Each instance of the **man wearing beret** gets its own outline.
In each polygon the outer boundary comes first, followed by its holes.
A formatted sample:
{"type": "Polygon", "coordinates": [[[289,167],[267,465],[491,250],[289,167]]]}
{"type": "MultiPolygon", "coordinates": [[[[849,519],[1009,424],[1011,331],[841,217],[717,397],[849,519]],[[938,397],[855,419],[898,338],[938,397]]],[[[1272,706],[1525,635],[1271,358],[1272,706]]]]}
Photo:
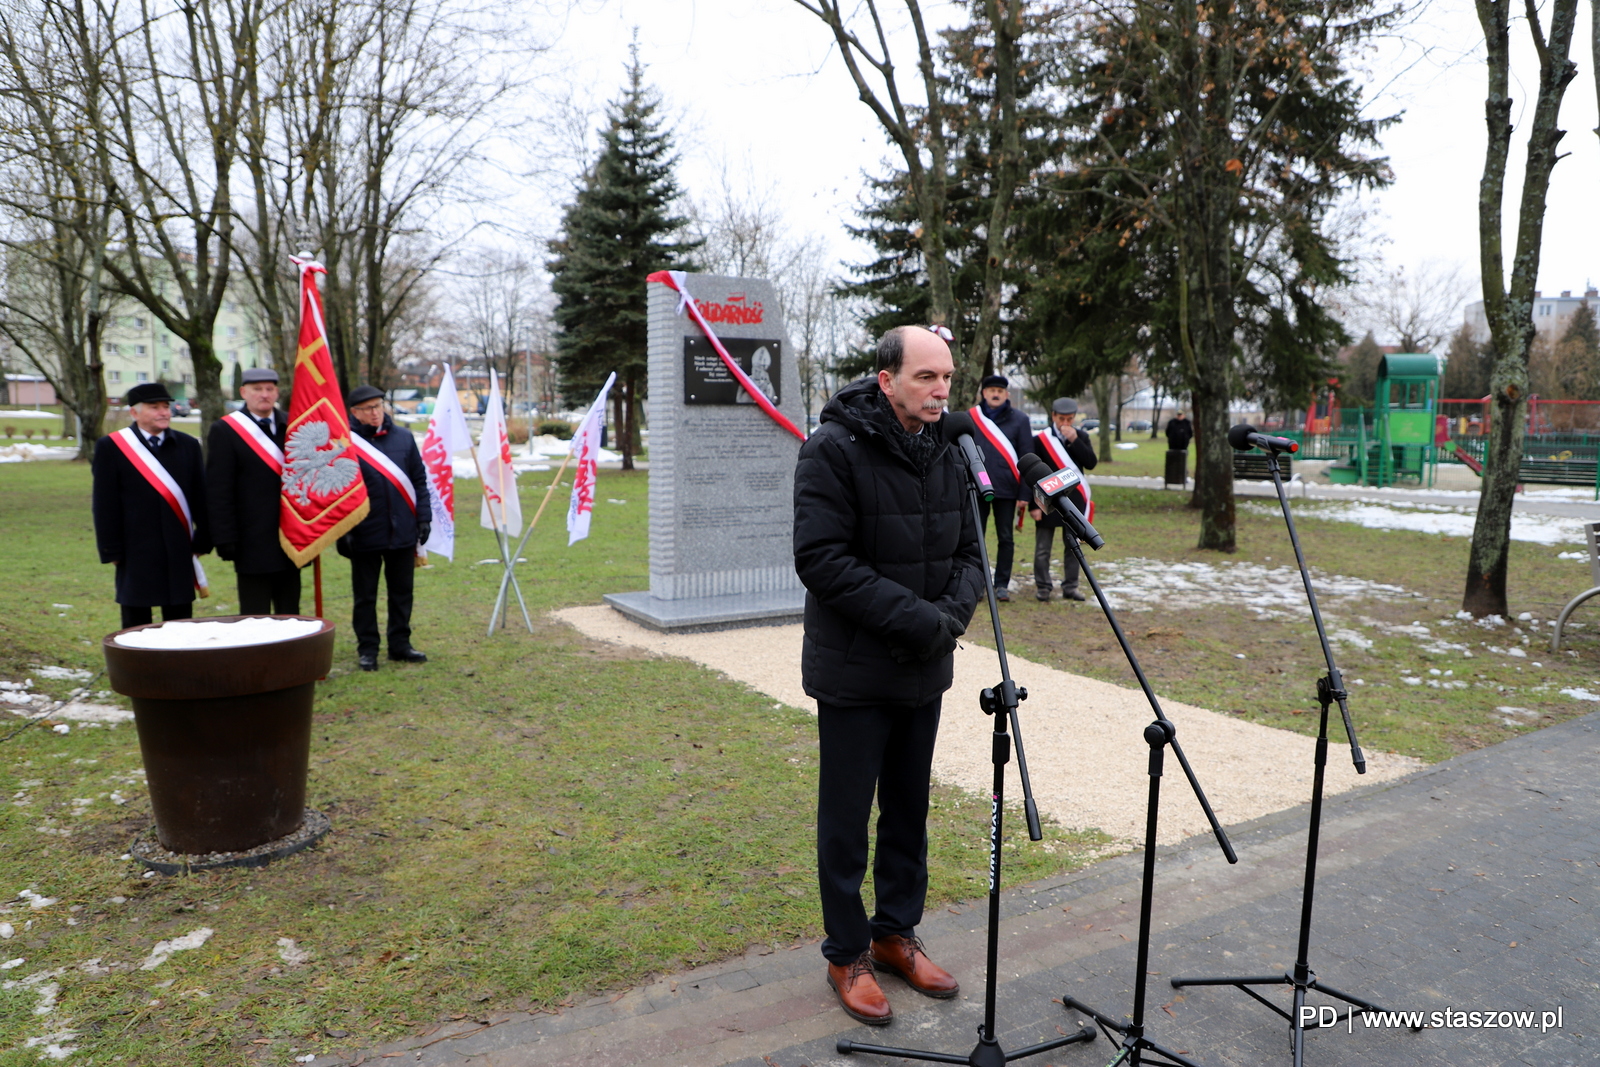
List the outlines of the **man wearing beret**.
{"type": "MultiPolygon", "coordinates": [[[[1077,429],[1073,424],[1079,407],[1074,399],[1063,397],[1055,399],[1051,406],[1051,425],[1034,438],[1034,451],[1054,470],[1070,467],[1080,475],[1096,466],[1097,458],[1088,434],[1077,429]]],[[[1031,506],[1030,513],[1035,521],[1034,574],[1037,600],[1050,601],[1052,585],[1050,570],[1055,531],[1062,528],[1063,544],[1063,576],[1061,591],[1064,600],[1084,602],[1087,597],[1079,590],[1080,570],[1077,559],[1066,539],[1072,535],[1064,529],[1059,518],[1031,506]]],[[[1067,493],[1076,507],[1088,517],[1092,517],[1088,483],[1085,479],[1067,493]]]]}
{"type": "MultiPolygon", "coordinates": [[[[996,599],[1009,601],[1009,586],[1013,564],[1015,523],[1019,521],[1018,508],[1024,494],[1017,462],[1020,456],[1031,450],[1031,426],[1028,417],[1010,404],[1008,378],[995,374],[983,378],[980,385],[981,399],[970,411],[978,430],[978,441],[994,492],[992,507],[995,515],[997,538],[994,577],[996,599]]],[[[985,534],[992,504],[980,499],[980,516],[985,534]]]]}
{"type": "Polygon", "coordinates": [[[210,551],[211,541],[201,446],[194,438],[170,429],[172,397],[162,382],[137,384],[125,398],[135,424],[98,440],[92,462],[92,509],[100,562],[115,566],[115,600],[121,607],[122,629],[151,622],[158,605],[164,621],[191,618],[197,589],[206,596],[205,576],[197,557],[210,551]]]}
{"type": "Polygon", "coordinates": [[[275,407],[279,394],[277,373],[267,367],[244,370],[240,392],[246,407],[215,422],[209,431],[207,455],[207,481],[212,533],[219,558],[234,563],[241,615],[296,614],[300,613],[301,571],[283,551],[279,536],[284,441],[288,418],[275,407]]]}
{"type": "Polygon", "coordinates": [[[413,433],[396,427],[384,408],[383,393],[371,385],[353,388],[346,401],[352,416],[352,440],[358,451],[370,509],[365,520],[339,539],[338,550],[352,561],[353,625],[358,641],[358,664],[363,671],[377,671],[380,639],[377,621],[378,582],[381,572],[385,578],[388,603],[387,634],[389,660],[424,664],[428,657],[411,645],[411,617],[417,547],[429,537],[432,513],[426,469],[413,433]]]}

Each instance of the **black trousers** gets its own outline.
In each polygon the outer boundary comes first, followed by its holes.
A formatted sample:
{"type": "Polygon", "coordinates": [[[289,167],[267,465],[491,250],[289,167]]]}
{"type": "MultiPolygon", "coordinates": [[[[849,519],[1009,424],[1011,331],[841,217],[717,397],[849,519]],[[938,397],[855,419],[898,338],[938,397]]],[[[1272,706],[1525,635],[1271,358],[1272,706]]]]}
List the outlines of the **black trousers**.
{"type": "Polygon", "coordinates": [[[266,615],[271,614],[298,615],[300,611],[301,587],[301,573],[298,567],[264,574],[236,573],[240,615],[266,615]]]}
{"type": "Polygon", "coordinates": [[[353,627],[357,637],[359,655],[377,655],[380,641],[377,620],[378,585],[380,570],[384,572],[388,600],[387,621],[387,643],[391,654],[410,648],[410,616],[412,611],[415,570],[415,546],[405,548],[352,554],[353,627]]]}
{"type": "Polygon", "coordinates": [[[831,964],[847,964],[867,951],[872,940],[894,935],[912,936],[922,917],[928,881],[926,828],[932,756],[940,718],[941,698],[921,707],[838,707],[818,701],[820,763],[817,838],[819,890],[826,935],[821,951],[831,964]],[[873,868],[875,912],[869,921],[861,895],[868,857],[870,815],[875,791],[879,812],[873,868]]]}
{"type": "MultiPolygon", "coordinates": [[[[1017,500],[1003,500],[997,497],[992,503],[997,529],[997,549],[995,557],[994,582],[997,588],[1006,586],[1010,582],[1014,558],[1014,544],[1017,500]]],[[[979,508],[983,534],[986,534],[992,504],[979,498],[979,508]]]]}
{"type": "Polygon", "coordinates": [[[1078,561],[1067,538],[1071,536],[1063,527],[1035,521],[1035,534],[1034,576],[1037,596],[1048,599],[1052,586],[1050,570],[1051,557],[1055,534],[1059,532],[1062,538],[1063,568],[1062,593],[1078,592],[1080,581],[1080,569],[1078,561]]]}
{"type": "MultiPolygon", "coordinates": [[[[121,612],[121,625],[124,629],[153,622],[153,606],[119,605],[121,612]]],[[[176,620],[191,619],[193,615],[193,601],[186,603],[160,606],[164,622],[176,620]]]]}

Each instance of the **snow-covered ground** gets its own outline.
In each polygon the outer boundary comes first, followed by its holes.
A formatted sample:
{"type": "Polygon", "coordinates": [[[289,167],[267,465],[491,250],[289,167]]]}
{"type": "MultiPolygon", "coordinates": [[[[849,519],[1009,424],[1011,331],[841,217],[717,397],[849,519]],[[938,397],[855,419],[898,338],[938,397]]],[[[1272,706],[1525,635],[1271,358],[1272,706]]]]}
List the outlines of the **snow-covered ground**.
{"type": "Polygon", "coordinates": [[[59,459],[72,459],[77,453],[76,447],[72,445],[53,447],[27,442],[20,442],[5,446],[0,446],[0,463],[14,463],[40,460],[59,459]]]}
{"type": "MultiPolygon", "coordinates": [[[[1374,529],[1406,530],[1471,537],[1477,508],[1409,501],[1396,501],[1392,503],[1296,501],[1294,511],[1296,518],[1348,522],[1374,529]]],[[[1584,520],[1570,517],[1517,512],[1512,515],[1511,539],[1547,545],[1585,543],[1584,520]]],[[[1240,509],[1256,514],[1280,515],[1279,508],[1267,504],[1248,501],[1238,504],[1240,509]]],[[[1476,499],[1476,494],[1453,494],[1476,499]]]]}
{"type": "MultiPolygon", "coordinates": [[[[555,470],[568,454],[572,442],[560,440],[552,435],[543,435],[533,439],[532,443],[512,446],[512,468],[518,472],[555,470]]],[[[459,479],[477,479],[478,471],[471,454],[463,452],[455,455],[452,460],[455,477],[459,479]]],[[[620,453],[600,448],[597,452],[597,462],[602,464],[621,461],[620,453]]]]}
{"type": "Polygon", "coordinates": [[[117,636],[116,643],[123,646],[146,649],[196,649],[236,647],[279,642],[297,638],[322,630],[322,623],[316,620],[269,618],[247,618],[234,622],[198,621],[176,621],[149,628],[131,631],[117,636]]]}

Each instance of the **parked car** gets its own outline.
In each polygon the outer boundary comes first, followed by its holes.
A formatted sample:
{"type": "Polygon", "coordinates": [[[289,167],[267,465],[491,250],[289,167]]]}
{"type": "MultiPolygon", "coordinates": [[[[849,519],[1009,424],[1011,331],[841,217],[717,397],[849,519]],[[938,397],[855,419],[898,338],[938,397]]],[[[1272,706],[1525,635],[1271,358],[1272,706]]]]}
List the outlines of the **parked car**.
{"type": "Polygon", "coordinates": [[[1126,428],[1128,432],[1149,432],[1152,427],[1151,423],[1146,420],[1133,420],[1128,423],[1126,428]]]}
{"type": "Polygon", "coordinates": [[[178,417],[185,417],[190,415],[194,412],[192,407],[186,400],[174,400],[171,405],[171,415],[178,417]]]}
{"type": "Polygon", "coordinates": [[[1100,423],[1097,418],[1089,418],[1075,424],[1078,429],[1085,431],[1092,431],[1098,429],[1100,423]]]}
{"type": "Polygon", "coordinates": [[[224,405],[224,411],[226,415],[238,411],[245,409],[245,402],[242,400],[235,399],[226,401],[224,405]]]}

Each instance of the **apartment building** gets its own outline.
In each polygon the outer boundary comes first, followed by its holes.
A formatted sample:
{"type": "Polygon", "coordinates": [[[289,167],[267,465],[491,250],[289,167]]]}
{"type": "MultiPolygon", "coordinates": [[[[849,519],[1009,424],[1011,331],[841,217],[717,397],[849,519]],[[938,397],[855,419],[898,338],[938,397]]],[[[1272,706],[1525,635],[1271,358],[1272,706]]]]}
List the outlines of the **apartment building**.
{"type": "MultiPolygon", "coordinates": [[[[1555,333],[1564,331],[1573,313],[1581,308],[1600,309],[1600,289],[1589,287],[1578,297],[1571,290],[1563,291],[1557,296],[1547,296],[1539,291],[1534,291],[1533,320],[1536,331],[1540,333],[1555,333]]],[[[1481,341],[1489,339],[1489,330],[1482,300],[1469,304],[1465,311],[1465,324],[1472,330],[1474,337],[1481,341]]]]}

